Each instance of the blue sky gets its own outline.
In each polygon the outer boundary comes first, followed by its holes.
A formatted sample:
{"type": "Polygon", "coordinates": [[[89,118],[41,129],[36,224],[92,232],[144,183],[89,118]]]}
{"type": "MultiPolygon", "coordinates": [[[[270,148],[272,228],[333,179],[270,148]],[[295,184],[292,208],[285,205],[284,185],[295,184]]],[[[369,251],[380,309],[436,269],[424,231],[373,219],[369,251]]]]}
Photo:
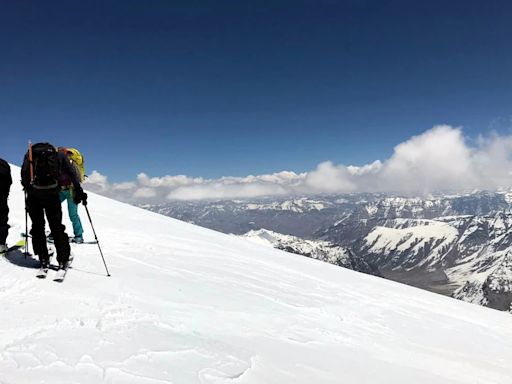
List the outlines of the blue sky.
{"type": "Polygon", "coordinates": [[[271,173],[286,170],[301,172],[314,169],[321,161],[360,165],[391,156],[395,145],[442,123],[464,127],[464,134],[472,139],[493,129],[508,135],[512,113],[512,3],[505,1],[389,1],[86,1],[32,1],[14,0],[2,2],[0,17],[0,118],[2,141],[0,156],[19,164],[29,139],[79,147],[87,158],[87,168],[100,171],[114,181],[131,180],[141,171],[157,176],[182,174],[211,178],[271,173]]]}

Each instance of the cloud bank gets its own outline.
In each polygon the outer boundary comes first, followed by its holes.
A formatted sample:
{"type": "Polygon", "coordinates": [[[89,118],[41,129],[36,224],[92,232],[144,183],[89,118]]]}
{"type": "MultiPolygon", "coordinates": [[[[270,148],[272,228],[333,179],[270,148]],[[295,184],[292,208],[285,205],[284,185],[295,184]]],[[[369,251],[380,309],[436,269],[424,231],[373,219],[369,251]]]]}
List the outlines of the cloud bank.
{"type": "Polygon", "coordinates": [[[242,177],[225,177],[218,179],[194,178],[182,175],[157,177],[151,177],[141,172],[134,181],[119,183],[110,183],[107,177],[94,170],[84,185],[89,190],[124,201],[135,203],[161,203],[174,200],[231,199],[253,198],[267,196],[281,196],[302,194],[369,192],[389,192],[405,194],[425,194],[440,191],[454,190],[512,188],[512,136],[502,136],[495,134],[488,137],[479,137],[474,145],[470,145],[464,136],[461,129],[446,125],[439,125],[396,146],[390,159],[381,160],[362,166],[335,164],[329,161],[322,162],[312,171],[301,173],[286,171],[273,174],[242,177]]]}

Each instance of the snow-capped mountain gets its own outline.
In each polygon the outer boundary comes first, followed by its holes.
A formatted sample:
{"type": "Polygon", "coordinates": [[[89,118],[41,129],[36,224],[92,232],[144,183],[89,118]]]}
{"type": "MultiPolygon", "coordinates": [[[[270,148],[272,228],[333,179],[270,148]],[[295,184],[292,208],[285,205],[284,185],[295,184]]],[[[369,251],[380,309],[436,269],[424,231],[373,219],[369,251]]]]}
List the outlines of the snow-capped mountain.
{"type": "MultiPolygon", "coordinates": [[[[512,382],[512,319],[510,315],[311,259],[294,255],[162,216],[90,193],[88,206],[112,276],[107,278],[95,244],[73,245],[74,263],[63,284],[34,278],[38,262],[14,251],[0,261],[0,323],[0,383],[34,383],[142,383],[298,383],[448,384],[478,382],[489,384],[506,384],[512,382]]],[[[24,228],[24,203],[21,188],[15,183],[10,194],[10,244],[16,242],[24,228]]],[[[81,206],[86,239],[93,236],[81,206]]]]}
{"type": "Polygon", "coordinates": [[[367,201],[360,201],[358,204],[358,215],[362,218],[382,217],[393,218],[406,218],[429,219],[446,216],[463,215],[484,215],[504,211],[511,208],[510,194],[503,192],[475,192],[461,195],[444,195],[422,198],[387,197],[374,199],[367,201]]]}
{"type": "Polygon", "coordinates": [[[303,213],[313,211],[319,211],[335,207],[337,203],[324,200],[307,198],[303,197],[303,198],[274,202],[250,203],[242,201],[234,201],[237,203],[242,205],[241,209],[252,210],[262,210],[289,211],[299,213],[303,213]]]}
{"type": "MultiPolygon", "coordinates": [[[[512,298],[506,294],[508,286],[512,284],[511,274],[507,272],[506,256],[512,248],[512,215],[503,213],[490,216],[467,216],[445,217],[435,220],[407,219],[382,220],[370,224],[367,228],[373,228],[351,244],[354,253],[379,268],[383,275],[388,278],[446,294],[454,293],[455,297],[499,309],[509,309],[512,298]],[[478,286],[481,292],[476,292],[478,286]]],[[[344,236],[339,231],[336,236],[344,236]]],[[[349,236],[353,232],[349,228],[349,236]]]]}
{"type": "Polygon", "coordinates": [[[500,257],[495,258],[499,261],[494,263],[487,274],[480,274],[472,277],[460,288],[454,293],[454,297],[462,300],[506,311],[512,312],[512,252],[510,248],[506,251],[502,251],[500,257]]]}
{"type": "Polygon", "coordinates": [[[360,272],[366,273],[379,276],[380,274],[378,270],[363,259],[357,257],[348,249],[343,247],[337,246],[325,241],[313,240],[306,240],[294,236],[281,234],[263,229],[248,232],[242,236],[253,242],[269,246],[292,253],[309,257],[360,272]]]}
{"type": "Polygon", "coordinates": [[[416,266],[435,265],[450,250],[458,235],[457,229],[446,223],[430,220],[402,219],[396,219],[385,223],[392,226],[376,226],[368,235],[363,238],[363,243],[359,249],[361,253],[367,255],[365,258],[371,260],[385,269],[403,268],[408,269],[416,266]]]}

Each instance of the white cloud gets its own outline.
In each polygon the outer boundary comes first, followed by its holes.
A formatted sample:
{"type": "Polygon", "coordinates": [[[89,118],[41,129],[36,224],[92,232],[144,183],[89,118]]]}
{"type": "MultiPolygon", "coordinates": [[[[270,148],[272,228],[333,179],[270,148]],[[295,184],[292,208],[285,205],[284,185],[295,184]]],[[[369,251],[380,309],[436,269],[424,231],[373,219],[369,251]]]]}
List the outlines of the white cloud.
{"type": "Polygon", "coordinates": [[[437,126],[421,135],[413,137],[395,147],[392,157],[386,161],[378,175],[379,180],[378,187],[385,191],[393,190],[407,192],[426,192],[449,188],[456,189],[476,186],[478,178],[475,172],[473,161],[473,150],[468,147],[460,129],[444,125],[437,126]]]}
{"type": "Polygon", "coordinates": [[[317,169],[307,174],[305,181],[305,192],[326,192],[331,193],[352,192],[358,189],[351,179],[352,176],[349,170],[344,165],[335,165],[329,161],[318,164],[317,169]]]}
{"type": "Polygon", "coordinates": [[[353,177],[354,176],[361,176],[367,174],[374,174],[380,171],[382,167],[382,163],[379,159],[373,162],[373,163],[362,166],[348,166],[347,169],[353,177]]]}
{"type": "Polygon", "coordinates": [[[182,200],[248,198],[276,195],[359,192],[394,192],[408,194],[421,194],[443,190],[492,189],[512,186],[512,136],[501,136],[494,133],[488,137],[479,137],[474,145],[470,145],[463,135],[462,129],[444,125],[440,125],[397,145],[391,157],[382,161],[378,160],[362,166],[334,164],[329,161],[320,163],[317,168],[309,172],[299,173],[288,171],[264,175],[250,175],[246,177],[224,177],[217,179],[194,178],[183,175],[156,177],[151,177],[144,173],[139,173],[134,181],[119,183],[110,183],[107,177],[94,170],[86,182],[86,188],[105,195],[129,202],[147,202],[160,203],[175,199],[182,200]]]}
{"type": "Polygon", "coordinates": [[[274,195],[282,195],[287,194],[289,190],[275,184],[247,183],[235,183],[229,184],[218,182],[206,183],[208,184],[190,186],[178,188],[170,192],[167,196],[168,199],[187,200],[214,199],[252,198],[256,197],[274,195]]]}
{"type": "Polygon", "coordinates": [[[138,189],[133,193],[133,197],[136,198],[152,198],[157,196],[157,192],[154,189],[146,187],[143,187],[138,189]]]}
{"type": "Polygon", "coordinates": [[[130,190],[136,187],[138,185],[134,182],[122,182],[124,183],[119,183],[114,185],[112,188],[116,190],[130,190]]]}
{"type": "Polygon", "coordinates": [[[510,186],[512,178],[512,136],[500,136],[494,134],[487,138],[480,137],[478,140],[480,150],[474,153],[475,172],[480,176],[480,183],[489,188],[494,188],[504,186],[510,186]]]}
{"type": "Polygon", "coordinates": [[[86,185],[88,186],[92,186],[94,190],[95,191],[99,193],[103,192],[107,192],[111,189],[111,185],[108,182],[108,181],[107,177],[94,170],[88,177],[86,180],[86,185]]]}

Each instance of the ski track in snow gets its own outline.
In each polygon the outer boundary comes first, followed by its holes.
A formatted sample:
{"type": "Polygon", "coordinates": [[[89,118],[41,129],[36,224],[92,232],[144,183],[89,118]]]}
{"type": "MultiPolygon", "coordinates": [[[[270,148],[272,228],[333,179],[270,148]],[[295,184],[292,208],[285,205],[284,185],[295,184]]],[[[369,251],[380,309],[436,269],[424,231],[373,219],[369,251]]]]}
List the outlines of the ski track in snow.
{"type": "MultiPolygon", "coordinates": [[[[491,310],[251,243],[246,240],[200,228],[95,195],[90,193],[89,207],[112,277],[107,277],[96,244],[72,245],[75,260],[63,284],[53,282],[54,270],[45,281],[34,278],[38,262],[24,258],[21,251],[14,252],[0,262],[0,384],[45,383],[128,383],[147,384],[174,383],[394,383],[465,383],[506,384],[512,382],[512,316],[491,310]]],[[[11,193],[10,243],[15,243],[24,229],[23,194],[15,184],[11,193]]],[[[84,209],[80,208],[86,239],[93,239],[84,209]]],[[[68,231],[71,227],[65,214],[68,231]]]]}

